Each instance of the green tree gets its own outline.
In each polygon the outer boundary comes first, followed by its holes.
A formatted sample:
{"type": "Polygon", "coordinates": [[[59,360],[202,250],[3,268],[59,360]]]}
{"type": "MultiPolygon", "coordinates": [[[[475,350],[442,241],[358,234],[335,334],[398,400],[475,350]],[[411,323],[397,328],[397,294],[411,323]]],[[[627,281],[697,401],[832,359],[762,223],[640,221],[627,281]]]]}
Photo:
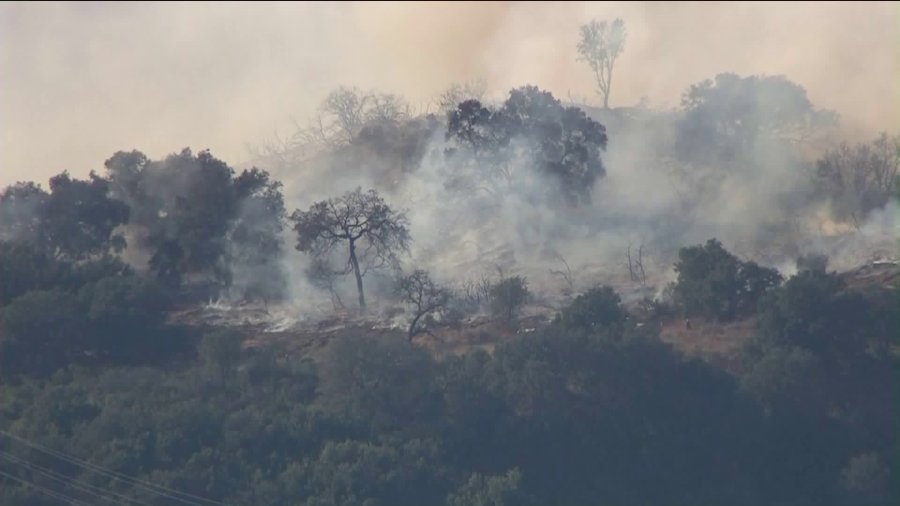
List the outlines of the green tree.
{"type": "Polygon", "coordinates": [[[507,278],[503,278],[491,286],[489,295],[491,303],[491,309],[494,315],[503,317],[510,322],[513,318],[527,301],[530,295],[526,279],[520,275],[507,278]]]}
{"type": "Polygon", "coordinates": [[[766,292],[780,283],[782,279],[777,271],[762,267],[753,262],[743,262],[726,250],[718,240],[710,239],[706,244],[683,248],[679,252],[679,259],[675,266],[678,277],[674,287],[674,299],[686,315],[700,315],[725,321],[751,314],[755,311],[757,302],[766,292]]]}
{"type": "Polygon", "coordinates": [[[0,241],[31,244],[35,245],[40,243],[43,210],[50,195],[34,182],[20,182],[0,190],[0,241]]]}
{"type": "Polygon", "coordinates": [[[611,287],[605,286],[594,288],[579,296],[568,306],[563,309],[557,320],[561,324],[568,330],[592,332],[599,329],[606,328],[623,324],[627,318],[627,313],[621,305],[621,300],[619,296],[611,287]]]}
{"type": "Polygon", "coordinates": [[[71,362],[85,358],[88,321],[76,295],[57,289],[28,292],[0,309],[0,370],[4,376],[19,374],[46,375],[71,362]]]}
{"type": "Polygon", "coordinates": [[[121,251],[126,245],[122,235],[114,233],[115,229],[129,220],[129,208],[121,202],[109,198],[109,181],[91,172],[89,181],[73,179],[65,172],[50,179],[50,194],[43,209],[41,225],[43,239],[54,254],[75,260],[80,260],[94,255],[121,251]]]}
{"type": "Polygon", "coordinates": [[[427,423],[439,414],[440,397],[435,387],[436,364],[428,352],[412,344],[400,336],[375,337],[362,340],[343,335],[332,342],[327,351],[325,360],[321,367],[321,391],[326,397],[327,403],[352,420],[364,420],[376,430],[394,430],[404,427],[408,429],[427,423]]]}
{"type": "Polygon", "coordinates": [[[522,479],[522,474],[517,468],[508,471],[504,474],[495,476],[485,476],[477,473],[470,476],[469,480],[454,493],[447,497],[447,506],[502,506],[521,505],[529,503],[528,498],[519,490],[522,479]]]}
{"type": "Polygon", "coordinates": [[[556,184],[548,188],[543,179],[534,191],[544,194],[550,201],[562,199],[565,205],[591,203],[590,195],[595,181],[606,174],[600,154],[606,149],[607,139],[605,127],[589,118],[580,108],[563,106],[553,95],[534,86],[526,86],[510,90],[509,96],[500,108],[487,108],[476,100],[467,100],[449,113],[446,137],[454,145],[446,152],[460,160],[474,162],[475,175],[456,176],[455,184],[464,188],[477,187],[486,184],[500,198],[510,185],[522,185],[528,176],[517,171],[531,166],[556,184]]]}

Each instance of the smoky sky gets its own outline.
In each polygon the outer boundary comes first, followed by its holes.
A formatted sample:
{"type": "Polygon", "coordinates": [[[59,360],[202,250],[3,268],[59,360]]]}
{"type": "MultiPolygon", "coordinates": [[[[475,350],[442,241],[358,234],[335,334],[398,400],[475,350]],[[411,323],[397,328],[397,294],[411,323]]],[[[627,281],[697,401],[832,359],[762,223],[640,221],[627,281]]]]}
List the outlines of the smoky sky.
{"type": "Polygon", "coordinates": [[[557,97],[599,103],[588,68],[575,58],[578,26],[591,19],[624,18],[628,31],[627,45],[614,74],[611,106],[630,106],[645,97],[653,107],[676,107],[686,86],[728,70],[740,74],[782,74],[805,87],[815,106],[839,111],[847,135],[867,139],[876,131],[897,132],[900,119],[900,6],[896,2],[874,3],[489,3],[14,3],[0,4],[0,186],[24,179],[41,182],[64,169],[81,178],[116,151],[138,149],[157,159],[185,147],[206,150],[236,166],[248,159],[247,146],[289,129],[292,117],[302,122],[331,89],[343,85],[401,93],[420,111],[434,110],[434,96],[451,83],[480,78],[487,80],[490,94],[499,97],[512,87],[530,83],[552,91],[557,97]]]}

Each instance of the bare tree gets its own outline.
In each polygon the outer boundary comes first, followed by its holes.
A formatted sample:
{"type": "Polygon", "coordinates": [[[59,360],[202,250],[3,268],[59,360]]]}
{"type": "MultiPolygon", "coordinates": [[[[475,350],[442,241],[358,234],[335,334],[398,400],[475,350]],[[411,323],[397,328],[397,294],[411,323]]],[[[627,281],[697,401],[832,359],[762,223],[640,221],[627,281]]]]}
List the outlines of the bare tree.
{"type": "Polygon", "coordinates": [[[612,74],[616,60],[624,50],[626,35],[624,22],[618,18],[610,24],[606,21],[599,22],[595,20],[581,27],[581,37],[577,47],[580,56],[579,60],[586,61],[593,72],[604,102],[604,108],[609,109],[608,102],[611,89],[612,74]]]}
{"type": "Polygon", "coordinates": [[[337,290],[336,282],[339,277],[351,273],[352,266],[347,265],[343,270],[334,270],[325,258],[314,258],[305,271],[306,276],[313,285],[318,288],[329,292],[334,309],[342,309],[346,308],[337,290]]]}
{"type": "Polygon", "coordinates": [[[486,93],[487,87],[486,81],[482,79],[478,79],[462,83],[454,83],[438,95],[438,104],[441,112],[445,114],[457,108],[458,105],[468,100],[474,100],[482,102],[486,93]]]}
{"type": "Polygon", "coordinates": [[[303,144],[320,146],[331,148],[353,143],[366,125],[375,122],[397,123],[410,117],[409,105],[398,95],[374,92],[374,91],[365,92],[355,88],[340,87],[330,93],[320,106],[318,115],[314,117],[306,128],[298,128],[298,136],[303,144]]]}
{"type": "Polygon", "coordinates": [[[884,134],[870,144],[861,144],[852,148],[844,144],[829,152],[817,164],[816,177],[821,190],[832,200],[833,208],[839,218],[850,218],[858,229],[862,220],[873,210],[883,207],[893,195],[897,195],[900,172],[900,138],[891,138],[884,134]]]}
{"type": "Polygon", "coordinates": [[[572,273],[569,265],[561,254],[554,252],[554,256],[563,263],[566,271],[550,269],[551,274],[562,278],[566,284],[566,288],[564,292],[565,296],[571,295],[574,291],[574,285],[572,273]]]}
{"type": "Polygon", "coordinates": [[[631,281],[638,282],[642,285],[644,285],[646,281],[646,277],[643,262],[643,244],[640,245],[638,251],[637,258],[633,258],[631,252],[632,245],[629,244],[626,251],[626,258],[631,281]]]}
{"type": "Polygon", "coordinates": [[[413,309],[413,316],[408,329],[408,337],[410,341],[417,335],[423,332],[428,332],[427,328],[419,326],[420,319],[446,307],[450,299],[450,292],[446,289],[435,284],[430,278],[426,271],[418,269],[411,274],[400,279],[398,283],[397,289],[406,304],[413,309]]]}
{"type": "Polygon", "coordinates": [[[348,246],[347,272],[352,271],[356,279],[361,313],[365,311],[366,305],[363,287],[363,278],[369,269],[388,267],[398,268],[398,254],[409,251],[409,222],[404,212],[395,212],[373,189],[365,193],[359,188],[340,197],[314,203],[307,212],[296,210],[290,217],[298,238],[296,249],[322,259],[345,241],[348,246]]]}

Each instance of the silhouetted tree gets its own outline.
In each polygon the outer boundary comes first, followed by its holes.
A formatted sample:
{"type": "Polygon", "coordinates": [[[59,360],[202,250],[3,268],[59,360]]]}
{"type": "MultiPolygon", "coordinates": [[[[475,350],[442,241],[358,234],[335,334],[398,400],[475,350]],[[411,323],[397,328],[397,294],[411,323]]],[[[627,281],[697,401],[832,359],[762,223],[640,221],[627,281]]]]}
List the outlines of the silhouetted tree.
{"type": "Polygon", "coordinates": [[[529,293],[526,279],[521,276],[512,276],[514,277],[504,278],[492,285],[490,290],[491,306],[492,311],[495,315],[501,316],[510,322],[524,304],[528,301],[529,293]]]}
{"type": "Polygon", "coordinates": [[[600,93],[603,97],[604,108],[608,109],[609,97],[611,90],[612,76],[615,62],[624,50],[626,38],[626,32],[624,22],[617,18],[611,24],[606,21],[599,22],[594,20],[580,27],[581,33],[577,48],[580,55],[579,59],[587,62],[594,74],[600,93]]]}
{"type": "Polygon", "coordinates": [[[20,243],[39,244],[41,237],[41,229],[43,210],[49,196],[40,186],[32,182],[20,182],[5,188],[0,193],[0,240],[20,243]]]}
{"type": "Polygon", "coordinates": [[[683,248],[679,252],[679,259],[675,266],[678,277],[674,287],[675,302],[680,306],[686,315],[700,315],[721,320],[727,320],[754,313],[757,301],[770,289],[778,285],[783,280],[777,271],[759,266],[754,262],[743,262],[726,250],[718,240],[710,239],[706,244],[683,248]]]}
{"type": "Polygon", "coordinates": [[[368,270],[388,266],[396,267],[398,254],[408,251],[409,241],[408,220],[403,212],[396,212],[373,190],[364,193],[358,188],[340,197],[314,203],[307,211],[295,210],[290,219],[297,234],[297,250],[321,257],[327,254],[346,241],[349,251],[348,264],[355,276],[358,291],[360,310],[365,311],[366,305],[363,287],[363,278],[368,270]]]}
{"type": "Polygon", "coordinates": [[[420,319],[441,310],[448,304],[450,297],[449,291],[433,282],[426,271],[419,269],[409,275],[401,278],[398,282],[397,289],[404,301],[413,311],[413,316],[408,329],[408,337],[411,341],[418,334],[427,330],[419,325],[420,319]]]}
{"type": "Polygon", "coordinates": [[[121,234],[112,234],[115,229],[129,220],[129,208],[123,203],[109,198],[109,181],[91,172],[89,180],[71,179],[68,173],[64,172],[50,179],[50,195],[45,205],[42,218],[42,234],[47,244],[56,254],[76,260],[111,251],[121,251],[125,246],[125,241],[121,234]]]}
{"type": "MultiPolygon", "coordinates": [[[[497,181],[515,185],[528,176],[516,170],[520,168],[534,168],[541,175],[556,183],[559,192],[539,188],[552,198],[559,193],[563,195],[567,204],[590,203],[590,194],[596,179],[606,174],[600,154],[606,148],[607,138],[605,127],[589,118],[580,108],[564,106],[549,93],[531,85],[511,90],[508,98],[499,109],[489,109],[476,100],[468,100],[449,113],[446,138],[454,142],[463,153],[471,157],[476,169],[475,179],[492,183],[499,195],[506,189],[495,185],[497,181]]],[[[450,148],[448,154],[457,155],[459,150],[450,148]]]]}

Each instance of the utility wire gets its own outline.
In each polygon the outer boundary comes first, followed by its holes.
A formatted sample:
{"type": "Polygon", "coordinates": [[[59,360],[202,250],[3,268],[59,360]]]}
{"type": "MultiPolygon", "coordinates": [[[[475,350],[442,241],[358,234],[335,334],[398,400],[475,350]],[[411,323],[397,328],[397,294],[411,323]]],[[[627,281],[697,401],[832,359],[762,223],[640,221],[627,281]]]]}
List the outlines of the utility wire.
{"type": "Polygon", "coordinates": [[[117,503],[117,499],[122,500],[142,506],[151,506],[119,493],[88,483],[58,472],[43,467],[13,455],[0,452],[0,458],[8,461],[12,463],[24,466],[30,471],[43,475],[50,479],[90,494],[97,496],[101,499],[117,503]],[[109,494],[114,497],[109,497],[104,494],[109,494]]]}
{"type": "Polygon", "coordinates": [[[182,492],[131,477],[127,475],[102,467],[33,442],[0,429],[0,434],[31,448],[87,470],[118,479],[124,482],[158,495],[192,506],[230,506],[221,502],[182,492]]]}
{"type": "Polygon", "coordinates": [[[0,470],[0,476],[7,478],[25,485],[31,488],[33,488],[51,497],[53,497],[66,503],[75,506],[91,506],[90,504],[81,501],[40,486],[36,484],[7,473],[0,470]]]}

